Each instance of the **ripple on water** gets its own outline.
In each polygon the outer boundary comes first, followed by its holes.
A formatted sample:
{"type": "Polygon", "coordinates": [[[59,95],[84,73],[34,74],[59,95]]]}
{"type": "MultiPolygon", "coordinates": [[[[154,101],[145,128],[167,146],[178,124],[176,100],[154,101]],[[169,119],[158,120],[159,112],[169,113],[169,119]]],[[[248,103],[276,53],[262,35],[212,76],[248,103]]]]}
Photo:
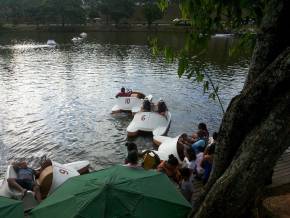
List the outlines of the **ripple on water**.
{"type": "MultiPolygon", "coordinates": [[[[184,77],[178,79],[176,62],[169,64],[162,58],[153,58],[146,43],[108,42],[107,36],[101,39],[99,34],[84,43],[77,45],[71,45],[64,39],[60,38],[60,49],[47,49],[45,43],[47,38],[36,37],[24,42],[18,39],[7,45],[0,45],[0,138],[0,175],[6,167],[9,160],[25,158],[37,165],[42,155],[46,155],[56,161],[63,162],[87,159],[91,162],[93,169],[99,169],[117,163],[122,163],[126,155],[126,129],[132,118],[129,114],[110,115],[115,100],[114,95],[123,86],[149,94],[153,94],[156,100],[160,97],[166,101],[172,114],[172,121],[169,136],[175,136],[183,132],[191,133],[199,122],[207,122],[210,132],[217,130],[220,123],[222,114],[219,105],[203,94],[201,85],[184,77]]],[[[248,67],[248,58],[241,57],[231,60],[222,58],[225,51],[210,50],[210,55],[203,60],[207,70],[214,82],[220,86],[220,95],[225,106],[242,88],[248,67]]],[[[131,140],[137,143],[140,150],[152,148],[152,136],[143,136],[131,140]]]]}

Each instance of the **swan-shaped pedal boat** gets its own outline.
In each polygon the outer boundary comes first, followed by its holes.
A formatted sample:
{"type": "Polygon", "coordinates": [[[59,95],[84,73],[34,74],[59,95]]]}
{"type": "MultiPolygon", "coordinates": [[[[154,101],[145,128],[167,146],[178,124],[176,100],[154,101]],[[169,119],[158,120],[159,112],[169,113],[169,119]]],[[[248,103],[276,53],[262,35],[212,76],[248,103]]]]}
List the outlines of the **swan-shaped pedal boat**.
{"type": "Polygon", "coordinates": [[[152,132],[153,136],[161,136],[166,134],[169,129],[171,121],[171,113],[167,111],[165,115],[162,115],[156,112],[139,112],[135,114],[133,119],[127,128],[127,136],[129,137],[133,137],[138,135],[140,131],[147,132],[152,132]]]}
{"type": "Polygon", "coordinates": [[[142,106],[143,100],[145,97],[144,93],[133,91],[131,92],[130,92],[129,96],[123,96],[116,98],[116,104],[112,109],[112,113],[127,112],[129,112],[136,113],[140,111],[142,106]]]}
{"type": "MultiPolygon", "coordinates": [[[[43,198],[55,191],[62,184],[71,177],[78,176],[83,172],[87,172],[89,167],[89,161],[79,161],[65,164],[61,164],[51,160],[51,164],[45,167],[41,172],[38,179],[36,181],[40,187],[40,191],[43,198]]],[[[16,178],[17,175],[12,165],[7,166],[7,171],[5,175],[5,178],[0,181],[0,196],[17,199],[22,199],[22,194],[16,190],[10,188],[7,181],[8,178],[16,178]]],[[[35,199],[32,191],[27,191],[23,199],[23,205],[25,211],[29,210],[35,207],[39,203],[35,199]]]]}
{"type": "Polygon", "coordinates": [[[73,37],[72,40],[73,44],[74,43],[82,42],[84,39],[85,38],[79,37],[73,37]]]}

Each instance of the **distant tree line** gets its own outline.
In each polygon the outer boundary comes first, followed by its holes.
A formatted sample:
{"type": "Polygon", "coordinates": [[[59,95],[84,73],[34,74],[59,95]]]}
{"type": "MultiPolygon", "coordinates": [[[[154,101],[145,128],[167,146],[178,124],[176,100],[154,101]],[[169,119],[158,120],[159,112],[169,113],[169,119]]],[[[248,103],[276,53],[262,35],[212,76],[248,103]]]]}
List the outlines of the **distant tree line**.
{"type": "Polygon", "coordinates": [[[64,26],[67,24],[85,24],[92,21],[96,18],[102,17],[106,19],[102,21],[106,23],[113,22],[118,25],[123,19],[127,19],[133,16],[134,12],[138,9],[142,11],[142,15],[150,26],[155,20],[161,19],[163,15],[158,6],[158,0],[142,0],[138,1],[132,0],[0,0],[0,22],[3,23],[19,24],[23,23],[39,25],[40,24],[55,24],[64,26]]]}

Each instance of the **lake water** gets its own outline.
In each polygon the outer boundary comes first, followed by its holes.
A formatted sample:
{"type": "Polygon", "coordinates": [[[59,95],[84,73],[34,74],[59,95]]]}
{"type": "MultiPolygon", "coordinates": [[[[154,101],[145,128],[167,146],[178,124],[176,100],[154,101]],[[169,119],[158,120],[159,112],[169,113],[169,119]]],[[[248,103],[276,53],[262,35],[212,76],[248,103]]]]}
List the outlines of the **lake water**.
{"type": "MultiPolygon", "coordinates": [[[[117,163],[122,163],[126,155],[126,129],[132,118],[123,114],[117,116],[109,114],[115,102],[114,96],[119,90],[123,86],[152,95],[157,99],[161,98],[165,100],[172,114],[172,122],[168,135],[173,137],[184,132],[191,133],[195,131],[199,122],[205,122],[208,126],[210,133],[218,130],[222,117],[222,112],[217,102],[208,98],[208,94],[203,94],[201,85],[185,77],[177,78],[177,63],[168,63],[162,58],[155,58],[151,56],[150,48],[147,44],[148,35],[144,33],[90,33],[86,41],[82,44],[74,45],[71,41],[73,34],[20,32],[22,33],[0,33],[0,164],[2,173],[10,161],[26,158],[32,165],[36,165],[42,155],[62,163],[86,159],[90,161],[93,168],[98,169],[117,163]],[[44,48],[48,38],[53,38],[60,44],[60,48],[52,49],[44,48]]],[[[232,97],[239,93],[245,80],[249,61],[249,57],[243,56],[228,57],[228,47],[233,42],[231,38],[218,37],[211,40],[207,54],[202,58],[208,73],[220,88],[220,96],[225,108],[232,97]]],[[[162,43],[177,48],[181,46],[184,38],[182,33],[176,34],[164,33],[158,35],[162,43]]],[[[140,149],[152,148],[152,136],[134,138],[140,149]]]]}

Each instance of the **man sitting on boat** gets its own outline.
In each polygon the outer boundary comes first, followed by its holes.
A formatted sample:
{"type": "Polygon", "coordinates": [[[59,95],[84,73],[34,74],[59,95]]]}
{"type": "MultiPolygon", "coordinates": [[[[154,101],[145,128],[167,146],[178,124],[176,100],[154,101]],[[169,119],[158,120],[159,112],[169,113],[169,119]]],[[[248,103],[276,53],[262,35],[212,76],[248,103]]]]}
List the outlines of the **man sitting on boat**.
{"type": "Polygon", "coordinates": [[[125,88],[123,87],[122,87],[120,92],[115,96],[116,98],[121,97],[130,97],[130,96],[132,92],[126,92],[125,88]]]}
{"type": "Polygon", "coordinates": [[[160,99],[157,104],[157,112],[161,115],[166,116],[166,112],[168,111],[167,107],[165,103],[162,99],[160,99]]]}
{"type": "Polygon", "coordinates": [[[35,176],[39,174],[39,173],[31,168],[30,169],[25,161],[21,161],[21,162],[14,163],[12,164],[15,171],[17,175],[17,178],[8,178],[7,181],[10,188],[13,188],[17,190],[22,193],[23,198],[28,190],[32,191],[35,193],[35,197],[38,202],[42,200],[39,186],[35,183],[34,175],[35,176]]]}
{"type": "Polygon", "coordinates": [[[150,112],[151,110],[151,102],[147,99],[145,98],[142,105],[141,111],[144,112],[150,112]]]}

